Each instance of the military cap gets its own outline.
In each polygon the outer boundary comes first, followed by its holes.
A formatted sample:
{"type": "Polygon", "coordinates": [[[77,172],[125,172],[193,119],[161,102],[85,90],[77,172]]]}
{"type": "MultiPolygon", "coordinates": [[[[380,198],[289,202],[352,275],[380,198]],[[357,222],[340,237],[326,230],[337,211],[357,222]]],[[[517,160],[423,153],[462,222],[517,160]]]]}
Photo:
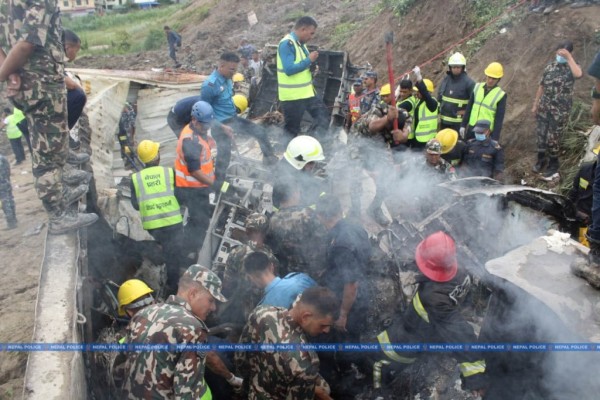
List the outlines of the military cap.
{"type": "Polygon", "coordinates": [[[209,269],[198,264],[193,264],[188,268],[184,274],[190,277],[195,281],[205,288],[215,299],[221,302],[226,302],[227,300],[221,292],[222,286],[221,280],[219,278],[215,273],[209,270],[209,269]]]}
{"type": "Polygon", "coordinates": [[[441,145],[441,143],[436,139],[432,139],[427,142],[426,147],[426,151],[430,154],[442,154],[441,145]]]}
{"type": "Polygon", "coordinates": [[[377,78],[378,76],[377,72],[370,70],[372,71],[367,71],[364,73],[364,77],[373,78],[377,78]]]}
{"type": "Polygon", "coordinates": [[[362,79],[359,78],[355,80],[353,84],[353,86],[361,86],[363,83],[362,79]]]}
{"type": "Polygon", "coordinates": [[[485,132],[486,130],[490,129],[491,125],[490,121],[486,120],[478,120],[475,125],[474,128],[474,132],[481,133],[485,132]]]}
{"type": "Polygon", "coordinates": [[[257,230],[265,233],[268,228],[268,221],[267,217],[263,214],[259,213],[251,213],[246,219],[245,226],[246,230],[251,229],[257,230]]]}

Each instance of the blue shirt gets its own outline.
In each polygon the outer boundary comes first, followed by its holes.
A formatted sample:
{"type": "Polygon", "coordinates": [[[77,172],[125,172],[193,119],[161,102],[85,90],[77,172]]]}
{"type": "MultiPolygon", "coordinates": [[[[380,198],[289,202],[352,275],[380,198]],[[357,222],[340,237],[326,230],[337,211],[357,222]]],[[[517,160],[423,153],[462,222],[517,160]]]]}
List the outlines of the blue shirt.
{"type": "Polygon", "coordinates": [[[172,110],[176,117],[177,121],[181,124],[188,124],[191,120],[191,111],[195,103],[202,100],[201,96],[190,96],[177,101],[172,110]]]}
{"type": "Polygon", "coordinates": [[[224,77],[215,69],[203,83],[201,89],[201,100],[205,101],[213,107],[214,114],[217,121],[221,122],[230,118],[236,116],[236,110],[232,98],[234,94],[232,80],[224,77]]]}
{"type": "Polygon", "coordinates": [[[300,294],[305,290],[318,284],[308,275],[304,273],[294,273],[294,272],[287,275],[283,278],[277,277],[265,288],[265,294],[263,298],[258,304],[257,306],[262,305],[290,308],[297,297],[300,294]]]}
{"type": "MultiPolygon", "coordinates": [[[[296,53],[294,45],[291,41],[287,40],[280,43],[278,50],[279,56],[281,60],[284,72],[288,76],[296,74],[310,67],[311,63],[308,52],[306,52],[306,58],[296,63],[296,53]]],[[[291,32],[290,35],[298,44],[298,45],[302,46],[298,41],[298,39],[294,32],[291,32]]]]}

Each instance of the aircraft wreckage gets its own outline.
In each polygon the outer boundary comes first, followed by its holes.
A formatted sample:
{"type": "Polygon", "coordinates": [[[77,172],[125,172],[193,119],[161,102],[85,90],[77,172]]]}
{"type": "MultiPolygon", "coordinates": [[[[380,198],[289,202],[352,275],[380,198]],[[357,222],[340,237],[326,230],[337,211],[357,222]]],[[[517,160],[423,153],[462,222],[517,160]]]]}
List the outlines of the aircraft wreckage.
{"type": "MultiPolygon", "coordinates": [[[[493,374],[489,398],[502,398],[506,387],[526,398],[594,398],[600,386],[594,372],[599,364],[595,344],[586,351],[544,351],[526,346],[581,343],[589,345],[600,340],[600,292],[570,273],[568,264],[587,250],[568,237],[576,229],[573,206],[561,195],[525,186],[503,185],[488,178],[467,178],[424,188],[410,185],[411,190],[400,190],[386,203],[393,222],[385,229],[366,219],[365,224],[380,252],[367,277],[370,300],[363,337],[368,342],[397,319],[415,291],[414,249],[421,239],[440,229],[452,235],[457,242],[458,260],[474,277],[473,295],[465,312],[484,342],[513,346],[501,351],[486,353],[487,369],[493,374]],[[402,212],[417,198],[423,200],[417,212],[402,212]]],[[[116,284],[135,275],[157,290],[166,277],[156,261],[158,252],[149,235],[142,228],[138,214],[130,205],[127,180],[129,172],[124,170],[114,135],[125,100],[136,101],[138,106],[136,140],[150,139],[161,142],[162,165],[172,165],[177,140],[166,124],[168,110],[178,99],[197,94],[203,77],[196,75],[118,71],[76,70],[89,90],[87,111],[92,129],[93,164],[103,221],[77,235],[47,236],[37,304],[33,343],[96,343],[104,340],[98,334],[123,322],[116,312],[116,284]]],[[[244,217],[253,212],[272,213],[272,175],[262,164],[256,142],[240,140],[228,172],[229,190],[216,199],[215,209],[198,263],[209,266],[225,263],[233,247],[245,241],[244,217]]],[[[366,381],[365,375],[355,370],[335,384],[344,385],[347,394],[358,399],[466,399],[474,397],[460,389],[460,379],[451,355],[423,353],[418,362],[404,368],[386,363],[378,364],[380,381],[366,381]]],[[[25,381],[25,399],[106,398],[108,365],[101,365],[104,355],[99,352],[30,352],[25,381]]],[[[361,68],[351,65],[345,53],[322,52],[317,88],[331,113],[332,128],[343,124],[343,100],[361,68]]],[[[276,110],[276,78],[268,62],[248,117],[257,118],[276,110]]],[[[331,190],[347,204],[351,194],[341,179],[331,179],[331,190]]],[[[275,143],[281,128],[265,125],[275,143]]],[[[335,155],[329,155],[331,168],[324,173],[335,177],[335,155]]],[[[373,191],[365,190],[365,196],[373,196],[373,191]]]]}

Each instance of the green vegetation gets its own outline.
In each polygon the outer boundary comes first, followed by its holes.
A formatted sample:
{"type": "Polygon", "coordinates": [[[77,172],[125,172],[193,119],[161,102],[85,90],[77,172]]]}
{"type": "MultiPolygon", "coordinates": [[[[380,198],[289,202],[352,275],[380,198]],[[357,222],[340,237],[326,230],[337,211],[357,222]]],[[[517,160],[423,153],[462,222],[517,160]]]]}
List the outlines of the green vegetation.
{"type": "MultiPolygon", "coordinates": [[[[188,7],[193,3],[186,5],[179,4],[161,7],[148,10],[134,10],[121,14],[110,14],[102,16],[89,16],[74,18],[67,18],[63,20],[63,25],[77,33],[82,38],[82,46],[81,55],[123,54],[145,50],[156,49],[166,45],[166,39],[162,27],[169,24],[176,12],[188,7]]],[[[177,29],[185,23],[198,22],[208,15],[209,8],[205,6],[196,8],[186,13],[184,17],[179,19],[177,24],[172,24],[173,29],[177,29]]]]}
{"type": "Polygon", "coordinates": [[[579,169],[581,160],[587,148],[587,142],[588,138],[583,133],[591,126],[591,122],[589,118],[589,106],[583,102],[575,101],[572,108],[569,120],[561,144],[561,155],[560,153],[561,167],[560,174],[561,178],[558,193],[566,195],[572,186],[574,176],[579,169]]]}
{"type": "Polygon", "coordinates": [[[283,16],[284,21],[289,22],[293,22],[297,21],[300,18],[306,15],[306,12],[300,9],[295,9],[285,14],[284,18],[283,16]]]}
{"type": "Polygon", "coordinates": [[[385,9],[391,9],[395,15],[401,18],[407,14],[410,9],[417,1],[415,0],[381,0],[380,4],[379,4],[377,12],[381,12],[385,9]]]}
{"type": "Polygon", "coordinates": [[[346,41],[356,30],[358,23],[356,22],[342,22],[335,26],[333,33],[331,37],[331,41],[330,45],[332,49],[342,48],[346,41]]]}

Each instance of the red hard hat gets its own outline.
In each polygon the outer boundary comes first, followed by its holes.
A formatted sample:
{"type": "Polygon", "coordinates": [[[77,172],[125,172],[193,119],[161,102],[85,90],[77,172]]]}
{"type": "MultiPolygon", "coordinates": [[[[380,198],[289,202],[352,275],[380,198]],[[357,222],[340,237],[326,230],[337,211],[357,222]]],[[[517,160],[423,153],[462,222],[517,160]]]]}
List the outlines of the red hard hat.
{"type": "Polygon", "coordinates": [[[447,282],[454,278],[457,272],[457,266],[455,242],[451,237],[442,231],[437,231],[426,238],[417,246],[416,253],[416,262],[419,269],[427,278],[437,282],[447,282]]]}

